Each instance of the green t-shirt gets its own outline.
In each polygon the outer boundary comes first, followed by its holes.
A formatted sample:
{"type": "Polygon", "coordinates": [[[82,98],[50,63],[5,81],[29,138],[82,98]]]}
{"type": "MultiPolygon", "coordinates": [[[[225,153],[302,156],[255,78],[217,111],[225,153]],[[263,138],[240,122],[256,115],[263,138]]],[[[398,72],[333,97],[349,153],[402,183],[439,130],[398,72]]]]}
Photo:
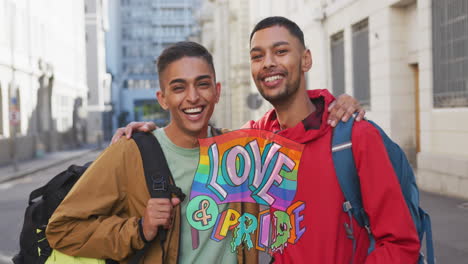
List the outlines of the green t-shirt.
{"type": "MultiPolygon", "coordinates": [[[[211,234],[211,230],[207,231],[199,231],[199,246],[196,250],[192,249],[191,227],[188,222],[186,216],[186,210],[188,202],[192,183],[198,166],[199,158],[199,148],[188,149],[177,146],[168,138],[163,128],[159,128],[154,133],[161,145],[167,161],[170,170],[177,186],[187,195],[187,199],[181,204],[181,238],[179,260],[180,263],[220,263],[226,264],[237,263],[237,254],[231,252],[230,242],[232,241],[231,231],[220,243],[210,239],[211,234]]],[[[227,204],[219,205],[219,212],[223,211],[227,209],[227,204]]]]}

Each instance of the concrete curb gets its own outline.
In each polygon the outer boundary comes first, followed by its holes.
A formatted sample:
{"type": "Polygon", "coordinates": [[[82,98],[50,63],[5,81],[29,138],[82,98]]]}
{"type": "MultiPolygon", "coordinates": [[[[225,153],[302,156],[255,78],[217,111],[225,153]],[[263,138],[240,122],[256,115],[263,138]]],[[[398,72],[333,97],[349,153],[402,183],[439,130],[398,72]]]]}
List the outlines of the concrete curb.
{"type": "Polygon", "coordinates": [[[94,147],[87,150],[82,151],[84,152],[76,153],[75,155],[71,155],[65,158],[54,160],[51,161],[43,164],[36,167],[27,169],[14,173],[11,174],[5,177],[1,177],[4,179],[0,179],[0,184],[19,179],[24,177],[30,174],[38,172],[58,165],[67,162],[94,151],[98,151],[101,149],[98,147],[94,147]]]}

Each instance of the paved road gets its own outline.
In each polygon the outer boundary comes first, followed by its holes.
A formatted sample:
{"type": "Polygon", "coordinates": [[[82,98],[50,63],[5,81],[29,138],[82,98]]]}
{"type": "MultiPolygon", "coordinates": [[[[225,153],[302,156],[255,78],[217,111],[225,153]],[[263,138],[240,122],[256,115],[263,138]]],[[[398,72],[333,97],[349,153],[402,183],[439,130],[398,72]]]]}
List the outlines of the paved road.
{"type": "Polygon", "coordinates": [[[438,264],[468,264],[468,201],[464,200],[449,198],[427,193],[421,193],[421,206],[430,213],[432,222],[434,243],[438,264]]]}
{"type": "Polygon", "coordinates": [[[94,151],[74,160],[65,162],[67,164],[55,166],[39,172],[31,174],[21,179],[1,184],[0,185],[0,213],[1,211],[0,232],[1,236],[0,243],[0,264],[12,264],[11,257],[19,251],[19,236],[23,222],[24,212],[27,205],[27,200],[30,192],[46,183],[52,177],[56,175],[65,169],[71,164],[83,164],[96,158],[100,152],[94,151]]]}
{"type": "MultiPolygon", "coordinates": [[[[427,193],[421,193],[421,200],[422,206],[431,214],[435,241],[436,253],[438,263],[449,264],[468,263],[468,201],[443,197],[427,193]]],[[[50,178],[66,168],[68,164],[83,164],[88,161],[95,159],[99,152],[91,152],[66,164],[53,167],[30,175],[22,179],[11,182],[0,184],[0,210],[1,214],[0,229],[0,264],[12,263],[11,258],[18,250],[18,239],[23,220],[23,216],[27,201],[27,197],[32,190],[46,183],[50,178]]]]}

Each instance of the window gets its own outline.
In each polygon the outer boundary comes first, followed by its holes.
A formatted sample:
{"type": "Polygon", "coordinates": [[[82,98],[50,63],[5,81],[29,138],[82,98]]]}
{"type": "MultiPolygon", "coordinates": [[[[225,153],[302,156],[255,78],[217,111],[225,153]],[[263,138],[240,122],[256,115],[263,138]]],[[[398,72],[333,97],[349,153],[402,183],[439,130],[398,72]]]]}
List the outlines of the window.
{"type": "Polygon", "coordinates": [[[125,26],[122,30],[122,38],[125,40],[131,39],[132,36],[130,28],[126,27],[125,26]]]}
{"type": "Polygon", "coordinates": [[[344,58],[344,36],[343,32],[339,32],[331,37],[331,51],[332,81],[332,85],[333,95],[337,96],[345,92],[345,68],[344,63],[345,65],[344,58]]]}
{"type": "Polygon", "coordinates": [[[464,107],[468,106],[468,2],[465,0],[432,0],[432,35],[433,75],[433,93],[434,107],[438,108],[457,107],[464,107]]]}
{"type": "Polygon", "coordinates": [[[352,46],[353,58],[353,79],[354,97],[361,102],[362,105],[365,106],[370,107],[370,79],[369,56],[369,40],[368,21],[367,19],[356,24],[352,26],[353,36],[352,46]]]}

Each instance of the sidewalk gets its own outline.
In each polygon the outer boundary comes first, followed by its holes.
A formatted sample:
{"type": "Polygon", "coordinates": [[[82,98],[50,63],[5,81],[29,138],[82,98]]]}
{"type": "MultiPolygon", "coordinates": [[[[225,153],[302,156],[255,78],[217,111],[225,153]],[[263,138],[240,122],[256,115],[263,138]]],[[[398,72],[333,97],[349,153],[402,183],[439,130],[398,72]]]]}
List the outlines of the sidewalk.
{"type": "Polygon", "coordinates": [[[18,162],[18,171],[15,172],[12,164],[0,167],[0,183],[20,178],[32,173],[34,173],[51,167],[71,160],[88,153],[94,151],[98,149],[98,147],[94,145],[90,145],[79,149],[63,151],[59,151],[45,154],[43,157],[29,160],[23,161],[18,162]]]}

